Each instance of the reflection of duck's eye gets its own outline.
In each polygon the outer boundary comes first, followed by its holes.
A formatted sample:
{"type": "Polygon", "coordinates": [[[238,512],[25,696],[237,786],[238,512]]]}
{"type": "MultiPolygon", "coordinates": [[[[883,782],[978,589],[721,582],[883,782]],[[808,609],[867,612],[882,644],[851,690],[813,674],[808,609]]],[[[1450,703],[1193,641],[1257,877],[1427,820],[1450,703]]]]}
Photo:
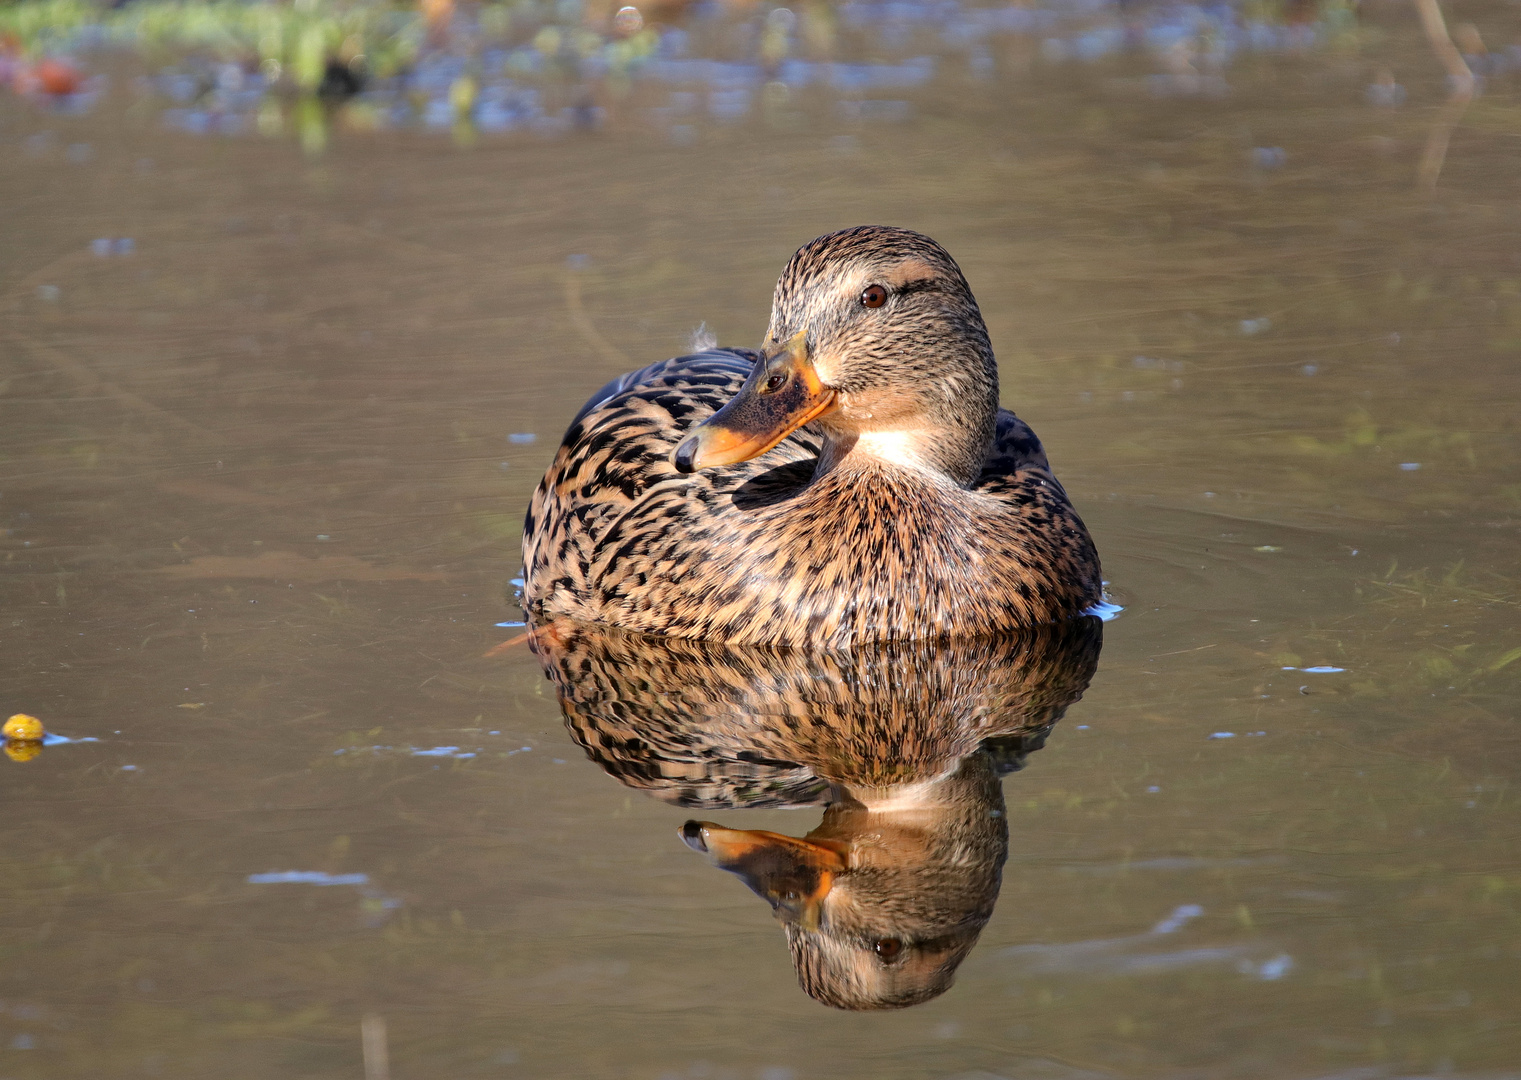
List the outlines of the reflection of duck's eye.
{"type": "Polygon", "coordinates": [[[800,897],[800,894],[794,890],[786,890],[781,893],[781,898],[786,901],[793,902],[797,901],[800,897]]]}
{"type": "Polygon", "coordinates": [[[874,950],[877,956],[885,962],[891,963],[901,954],[903,947],[902,940],[894,938],[885,938],[877,940],[874,944],[874,950]]]}
{"type": "Polygon", "coordinates": [[[861,294],[860,301],[863,306],[869,308],[879,308],[884,305],[888,297],[887,289],[880,285],[873,284],[865,288],[861,294]]]}
{"type": "Polygon", "coordinates": [[[774,392],[781,388],[787,380],[786,376],[782,374],[773,374],[766,379],[764,386],[764,392],[774,392]]]}

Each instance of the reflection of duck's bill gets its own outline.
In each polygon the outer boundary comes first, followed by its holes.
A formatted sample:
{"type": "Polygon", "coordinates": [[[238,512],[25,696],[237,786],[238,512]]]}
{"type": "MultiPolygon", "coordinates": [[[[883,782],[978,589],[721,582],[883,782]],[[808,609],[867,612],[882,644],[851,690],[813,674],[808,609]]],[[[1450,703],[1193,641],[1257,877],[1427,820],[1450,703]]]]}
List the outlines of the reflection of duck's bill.
{"type": "Polygon", "coordinates": [[[678,832],[686,846],[707,856],[715,866],[738,875],[757,894],[769,902],[778,918],[810,931],[818,930],[823,901],[832,887],[836,875],[845,868],[848,845],[840,842],[801,839],[765,831],[731,830],[710,822],[687,821],[678,832]]]}
{"type": "Polygon", "coordinates": [[[688,473],[704,468],[744,462],[764,453],[801,426],[835,407],[835,392],[824,385],[808,354],[805,335],[800,332],[776,350],[761,356],[735,396],[715,414],[695,427],[674,451],[673,462],[678,471],[688,473]]]}

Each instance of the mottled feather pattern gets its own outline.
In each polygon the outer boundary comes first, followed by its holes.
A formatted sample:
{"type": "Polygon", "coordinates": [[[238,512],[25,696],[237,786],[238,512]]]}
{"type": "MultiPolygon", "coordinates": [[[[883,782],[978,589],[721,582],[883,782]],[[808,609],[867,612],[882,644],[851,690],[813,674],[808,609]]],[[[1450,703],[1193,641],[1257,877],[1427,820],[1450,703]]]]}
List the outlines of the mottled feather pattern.
{"type": "Polygon", "coordinates": [[[740,642],[844,644],[897,638],[944,638],[1005,630],[1080,614],[1098,596],[1097,568],[1080,558],[1088,538],[1029,426],[1001,409],[994,443],[976,486],[965,490],[917,476],[828,474],[819,485],[810,482],[821,439],[806,427],[755,460],[683,476],[670,464],[670,455],[690,427],[723,406],[748,373],[752,358],[737,352],[713,352],[657,363],[574,423],[533,499],[525,526],[526,602],[535,613],[610,623],[632,630],[740,642]],[[1085,574],[1073,581],[1064,571],[1074,566],[1085,574]]]}

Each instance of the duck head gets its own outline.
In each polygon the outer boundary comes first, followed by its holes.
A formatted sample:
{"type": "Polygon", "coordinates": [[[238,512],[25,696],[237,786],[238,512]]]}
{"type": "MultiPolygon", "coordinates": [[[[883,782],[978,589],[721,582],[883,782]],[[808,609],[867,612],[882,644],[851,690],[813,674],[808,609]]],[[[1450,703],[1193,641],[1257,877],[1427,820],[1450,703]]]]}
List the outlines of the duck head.
{"type": "Polygon", "coordinates": [[[820,467],[827,470],[845,462],[885,462],[924,470],[968,486],[978,477],[994,433],[998,401],[997,369],[986,328],[969,286],[952,257],[933,239],[910,230],[864,225],[821,237],[798,250],[777,283],[763,354],[737,395],[713,416],[695,427],[674,453],[673,463],[682,472],[748,460],[769,449],[810,421],[827,439],[820,467]]]}

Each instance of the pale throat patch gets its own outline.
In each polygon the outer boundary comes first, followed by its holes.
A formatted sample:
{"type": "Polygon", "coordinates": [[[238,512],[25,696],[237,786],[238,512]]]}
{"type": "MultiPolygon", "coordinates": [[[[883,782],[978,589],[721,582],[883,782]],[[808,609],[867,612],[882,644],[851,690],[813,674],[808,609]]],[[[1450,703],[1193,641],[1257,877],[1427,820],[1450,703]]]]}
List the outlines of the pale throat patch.
{"type": "Polygon", "coordinates": [[[869,813],[901,814],[915,812],[942,813],[946,806],[945,793],[939,790],[943,779],[957,771],[953,768],[933,778],[884,788],[853,790],[852,795],[864,805],[869,813]]]}
{"type": "Polygon", "coordinates": [[[900,431],[875,431],[863,432],[858,436],[852,452],[866,455],[899,466],[921,469],[928,467],[922,449],[926,433],[914,430],[900,431]]]}

